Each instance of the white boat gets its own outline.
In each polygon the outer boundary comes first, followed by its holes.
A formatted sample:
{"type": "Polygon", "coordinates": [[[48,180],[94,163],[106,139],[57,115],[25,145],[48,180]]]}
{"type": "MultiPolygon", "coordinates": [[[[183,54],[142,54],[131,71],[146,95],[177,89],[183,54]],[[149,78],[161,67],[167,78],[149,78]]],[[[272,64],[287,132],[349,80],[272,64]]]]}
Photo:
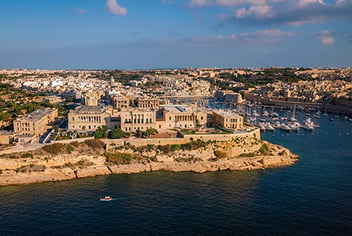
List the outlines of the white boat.
{"type": "Polygon", "coordinates": [[[268,117],[269,115],[270,114],[266,111],[264,111],[263,114],[264,117],[268,117]]]}
{"type": "Polygon", "coordinates": [[[305,126],[307,123],[308,126],[312,126],[314,128],[315,127],[319,127],[319,125],[314,124],[313,120],[312,122],[310,118],[307,118],[304,122],[305,126]]]}
{"type": "Polygon", "coordinates": [[[274,131],[275,129],[270,123],[266,123],[265,125],[265,129],[269,131],[274,131]]]}
{"type": "Polygon", "coordinates": [[[266,129],[265,124],[263,123],[259,123],[258,125],[260,129],[260,130],[265,131],[266,129]]]}
{"type": "Polygon", "coordinates": [[[313,131],[314,130],[314,126],[310,125],[312,124],[305,123],[307,124],[304,124],[303,128],[309,131],[313,131]]]}
{"type": "Polygon", "coordinates": [[[288,127],[293,131],[298,131],[299,129],[299,127],[295,126],[295,124],[294,123],[290,123],[289,125],[288,123],[288,127]]]}
{"type": "Polygon", "coordinates": [[[260,113],[259,115],[255,110],[253,113],[253,116],[258,117],[260,117],[260,113]]]}
{"type": "Polygon", "coordinates": [[[293,125],[298,128],[302,128],[304,126],[297,121],[292,123],[294,124],[293,125]]]}
{"type": "Polygon", "coordinates": [[[280,128],[281,124],[279,121],[276,121],[274,125],[275,128],[280,128]]]}
{"type": "Polygon", "coordinates": [[[288,125],[284,124],[282,124],[279,128],[284,131],[291,131],[291,129],[288,125]]]}
{"type": "Polygon", "coordinates": [[[105,197],[102,198],[101,196],[100,201],[110,201],[114,199],[109,196],[105,196],[105,197]]]}
{"type": "Polygon", "coordinates": [[[317,112],[314,116],[314,117],[319,119],[320,117],[320,113],[317,112]]]}

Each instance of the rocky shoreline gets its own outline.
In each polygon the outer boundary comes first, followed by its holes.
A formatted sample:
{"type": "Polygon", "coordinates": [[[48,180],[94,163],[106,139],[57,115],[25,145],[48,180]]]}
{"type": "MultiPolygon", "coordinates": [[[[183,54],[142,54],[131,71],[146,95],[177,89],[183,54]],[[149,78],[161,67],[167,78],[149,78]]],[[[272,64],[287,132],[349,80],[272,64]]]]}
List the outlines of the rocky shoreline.
{"type": "Polygon", "coordinates": [[[286,148],[263,141],[251,138],[247,138],[242,140],[236,140],[224,142],[197,143],[193,141],[192,145],[184,146],[142,147],[144,148],[126,147],[118,147],[114,150],[107,153],[104,148],[83,143],[74,143],[60,146],[61,149],[40,149],[26,153],[21,153],[17,155],[3,155],[0,159],[0,186],[21,184],[25,184],[54,181],[59,181],[103,175],[118,174],[128,174],[155,171],[169,171],[176,172],[189,171],[198,173],[202,173],[211,171],[232,170],[251,170],[281,167],[292,165],[298,160],[298,156],[292,153],[286,148]]]}

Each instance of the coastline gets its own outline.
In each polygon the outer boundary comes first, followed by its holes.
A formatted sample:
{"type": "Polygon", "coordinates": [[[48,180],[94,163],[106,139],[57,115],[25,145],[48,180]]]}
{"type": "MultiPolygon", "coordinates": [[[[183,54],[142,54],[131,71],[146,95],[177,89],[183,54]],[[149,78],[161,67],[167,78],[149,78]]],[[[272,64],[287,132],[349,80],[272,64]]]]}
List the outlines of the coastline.
{"type": "MultiPolygon", "coordinates": [[[[49,158],[43,154],[41,150],[36,150],[42,154],[36,158],[27,154],[29,157],[16,158],[0,158],[0,186],[28,184],[34,183],[62,181],[80,178],[114,174],[130,174],[154,171],[189,172],[202,173],[211,171],[234,170],[252,170],[283,167],[292,165],[298,160],[298,156],[290,152],[287,148],[264,141],[259,140],[257,144],[238,146],[234,147],[233,142],[222,142],[219,144],[210,144],[205,147],[190,151],[178,150],[167,154],[163,153],[159,153],[154,150],[133,152],[130,148],[119,152],[130,155],[133,153],[144,156],[146,159],[135,161],[133,163],[117,164],[106,160],[108,159],[95,149],[83,154],[78,150],[68,154],[68,153],[53,155],[49,158]],[[249,155],[263,147],[262,145],[266,146],[270,152],[262,153],[259,155],[249,155]],[[215,152],[221,149],[224,156],[220,158],[215,152]]],[[[247,140],[240,142],[253,142],[248,137],[247,140]]]]}

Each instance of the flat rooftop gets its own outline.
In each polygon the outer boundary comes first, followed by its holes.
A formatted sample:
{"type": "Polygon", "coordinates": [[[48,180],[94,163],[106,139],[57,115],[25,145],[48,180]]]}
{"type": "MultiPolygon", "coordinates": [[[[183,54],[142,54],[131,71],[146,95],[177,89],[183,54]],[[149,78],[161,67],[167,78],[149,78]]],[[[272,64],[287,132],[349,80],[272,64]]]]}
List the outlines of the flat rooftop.
{"type": "Polygon", "coordinates": [[[87,114],[99,114],[105,112],[105,108],[101,106],[81,106],[77,107],[75,110],[71,111],[74,113],[85,114],[89,113],[87,114]]]}
{"type": "Polygon", "coordinates": [[[214,111],[214,113],[218,114],[224,117],[235,117],[233,116],[238,117],[243,117],[238,114],[233,112],[225,111],[214,111]]]}
{"type": "Polygon", "coordinates": [[[167,105],[162,105],[159,107],[167,111],[175,113],[186,113],[195,111],[192,107],[185,105],[174,105],[171,104],[167,105]]]}
{"type": "Polygon", "coordinates": [[[48,115],[56,110],[56,108],[47,108],[43,109],[39,109],[34,111],[19,118],[21,120],[27,120],[31,122],[39,121],[39,120],[48,115]]]}

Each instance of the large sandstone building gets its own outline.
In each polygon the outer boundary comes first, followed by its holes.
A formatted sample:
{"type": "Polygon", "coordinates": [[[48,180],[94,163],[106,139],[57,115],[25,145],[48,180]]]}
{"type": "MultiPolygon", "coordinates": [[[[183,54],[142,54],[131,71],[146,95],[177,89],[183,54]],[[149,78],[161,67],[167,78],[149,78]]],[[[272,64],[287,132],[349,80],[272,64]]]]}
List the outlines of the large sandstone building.
{"type": "Polygon", "coordinates": [[[68,129],[70,130],[85,131],[94,131],[99,127],[101,127],[110,123],[110,115],[107,111],[107,109],[99,106],[80,106],[75,109],[76,110],[71,110],[68,114],[68,129]]]}
{"type": "Polygon", "coordinates": [[[58,115],[58,110],[55,108],[47,108],[43,109],[39,109],[14,120],[13,124],[14,126],[14,131],[16,134],[23,135],[32,135],[39,136],[45,132],[46,132],[49,127],[48,124],[54,121],[55,121],[55,119],[58,115]]]}
{"type": "Polygon", "coordinates": [[[97,106],[81,106],[69,112],[68,117],[68,130],[75,130],[80,132],[85,131],[94,131],[99,127],[106,126],[110,129],[119,128],[126,132],[135,132],[138,130],[144,131],[150,128],[154,128],[160,131],[164,131],[168,129],[199,129],[206,128],[208,125],[221,127],[234,130],[243,128],[243,118],[237,114],[226,112],[207,112],[192,106],[171,104],[158,106],[158,109],[153,103],[149,103],[146,108],[131,107],[119,109],[115,109],[97,106]]]}

